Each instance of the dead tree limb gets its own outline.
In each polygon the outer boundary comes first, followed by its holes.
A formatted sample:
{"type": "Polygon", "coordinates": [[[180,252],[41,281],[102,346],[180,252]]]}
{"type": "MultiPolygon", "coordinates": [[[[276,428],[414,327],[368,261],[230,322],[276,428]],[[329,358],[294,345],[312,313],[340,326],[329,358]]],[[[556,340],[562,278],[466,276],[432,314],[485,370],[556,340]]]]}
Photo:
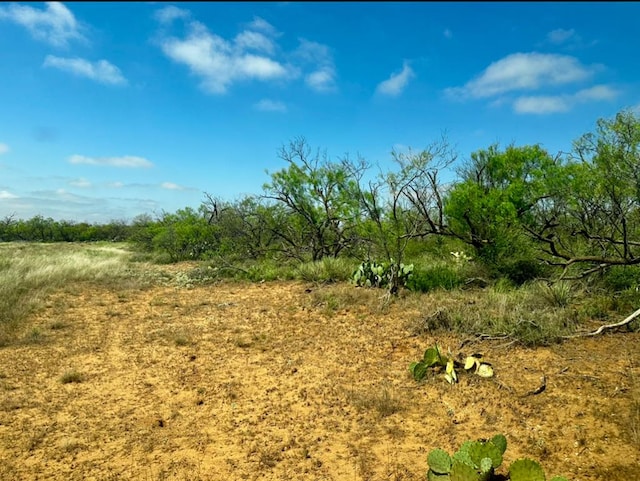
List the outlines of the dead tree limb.
{"type": "Polygon", "coordinates": [[[589,337],[598,335],[607,330],[618,328],[627,325],[640,315],[640,308],[632,314],[623,320],[617,323],[604,325],[599,328],[595,331],[586,333],[580,333],[568,336],[564,336],[564,338],[589,337]]]}

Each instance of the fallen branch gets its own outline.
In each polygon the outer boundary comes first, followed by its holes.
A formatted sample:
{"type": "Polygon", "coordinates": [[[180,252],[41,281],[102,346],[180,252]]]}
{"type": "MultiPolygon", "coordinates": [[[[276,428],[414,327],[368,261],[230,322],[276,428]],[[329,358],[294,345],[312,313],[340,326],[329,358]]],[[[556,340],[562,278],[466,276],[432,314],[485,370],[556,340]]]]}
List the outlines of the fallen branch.
{"type": "Polygon", "coordinates": [[[627,325],[640,315],[640,308],[632,314],[623,320],[617,323],[604,325],[599,328],[595,331],[586,333],[580,333],[572,335],[562,337],[566,338],[587,337],[599,335],[606,330],[618,328],[627,325]]]}

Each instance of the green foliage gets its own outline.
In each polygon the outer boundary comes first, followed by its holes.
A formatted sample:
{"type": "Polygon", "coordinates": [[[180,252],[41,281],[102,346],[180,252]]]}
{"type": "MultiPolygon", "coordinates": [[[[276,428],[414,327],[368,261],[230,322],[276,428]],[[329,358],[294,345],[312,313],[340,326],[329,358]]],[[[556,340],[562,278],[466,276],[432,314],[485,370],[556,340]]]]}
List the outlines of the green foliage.
{"type": "Polygon", "coordinates": [[[389,287],[394,281],[394,275],[397,282],[398,287],[404,287],[412,277],[414,268],[414,264],[406,265],[402,264],[397,265],[393,260],[389,263],[379,263],[372,261],[366,261],[360,264],[352,276],[352,282],[358,286],[382,288],[389,287]]]}
{"type": "Polygon", "coordinates": [[[428,292],[432,290],[440,288],[445,289],[453,289],[460,286],[464,283],[464,279],[460,274],[460,270],[456,267],[445,265],[439,265],[426,268],[416,268],[411,276],[408,280],[406,285],[408,289],[418,292],[428,292]]]}
{"type": "Polygon", "coordinates": [[[640,266],[611,266],[603,276],[602,283],[608,288],[614,291],[623,291],[627,289],[635,289],[640,287],[640,266]]]}
{"type": "Polygon", "coordinates": [[[509,259],[502,262],[500,264],[496,269],[499,275],[505,277],[510,280],[515,284],[519,286],[524,284],[525,282],[534,280],[541,277],[545,276],[547,271],[542,263],[536,259],[526,258],[514,259],[516,260],[509,259]]]}
{"type": "Polygon", "coordinates": [[[417,381],[421,381],[426,375],[429,369],[440,372],[444,369],[444,379],[451,384],[458,382],[458,370],[463,369],[469,372],[473,369],[473,372],[481,377],[493,377],[493,371],[491,365],[481,360],[481,356],[473,356],[467,357],[464,364],[459,363],[451,357],[446,357],[441,354],[437,344],[435,346],[426,350],[422,360],[410,363],[409,370],[413,378],[417,381]]]}
{"type": "MultiPolygon", "coordinates": [[[[498,434],[489,440],[467,441],[450,457],[447,452],[439,448],[430,451],[427,458],[429,468],[427,472],[427,479],[437,481],[496,481],[505,477],[494,474],[496,470],[502,465],[503,457],[507,447],[507,441],[504,435],[498,434]]],[[[514,461],[509,468],[509,481],[545,481],[545,474],[539,463],[526,458],[514,461]]],[[[556,476],[550,481],[568,481],[565,477],[556,476]]]]}

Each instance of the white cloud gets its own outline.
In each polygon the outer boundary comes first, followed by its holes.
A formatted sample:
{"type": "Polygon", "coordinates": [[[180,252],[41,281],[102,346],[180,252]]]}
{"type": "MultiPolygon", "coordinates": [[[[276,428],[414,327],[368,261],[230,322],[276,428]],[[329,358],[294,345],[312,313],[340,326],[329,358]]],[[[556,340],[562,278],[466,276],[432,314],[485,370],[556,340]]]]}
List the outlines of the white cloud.
{"type": "Polygon", "coordinates": [[[151,162],[145,158],[134,156],[111,157],[105,158],[96,158],[79,155],[71,155],[69,159],[69,163],[76,164],[94,165],[115,167],[136,168],[148,168],[154,166],[151,162]]]}
{"type": "Polygon", "coordinates": [[[247,79],[270,80],[286,78],[289,74],[288,69],[279,62],[268,57],[252,54],[246,52],[247,42],[254,42],[254,47],[260,45],[262,49],[269,48],[266,43],[260,43],[259,36],[240,36],[240,43],[232,43],[212,33],[202,24],[194,21],[189,24],[189,34],[183,39],[172,37],[166,38],[161,41],[161,48],[165,55],[174,61],[186,65],[193,74],[202,78],[202,87],[211,94],[224,94],[234,81],[247,79]]]}
{"type": "Polygon", "coordinates": [[[287,112],[287,107],[283,102],[266,99],[262,99],[253,106],[258,110],[268,112],[287,112]]]}
{"type": "Polygon", "coordinates": [[[106,185],[109,187],[112,188],[120,188],[124,187],[125,184],[124,183],[120,181],[115,181],[117,182],[112,182],[106,185]]]}
{"type": "Polygon", "coordinates": [[[5,190],[0,190],[0,200],[5,199],[15,199],[19,197],[5,190]]]}
{"type": "Polygon", "coordinates": [[[254,50],[263,52],[272,56],[275,50],[275,46],[272,40],[262,33],[253,31],[244,31],[237,35],[234,41],[236,46],[241,50],[254,50]]]}
{"type": "Polygon", "coordinates": [[[8,145],[3,143],[0,143],[0,155],[7,153],[10,150],[8,145]]]}
{"type": "Polygon", "coordinates": [[[171,182],[164,182],[161,184],[161,188],[169,190],[185,190],[185,187],[179,185],[171,182]]]}
{"type": "Polygon", "coordinates": [[[397,96],[401,94],[408,84],[411,78],[415,76],[414,72],[406,61],[405,61],[401,72],[391,75],[389,79],[382,82],[376,87],[376,92],[380,94],[392,96],[397,96]]]}
{"type": "Polygon", "coordinates": [[[560,44],[564,43],[573,38],[577,38],[576,33],[574,29],[567,30],[563,29],[555,29],[547,34],[547,40],[554,44],[560,44]]]}
{"type": "Polygon", "coordinates": [[[268,22],[260,17],[254,16],[254,19],[247,25],[250,30],[260,31],[270,36],[275,37],[281,34],[268,22]]]}
{"type": "Polygon", "coordinates": [[[336,70],[332,55],[328,46],[301,38],[299,48],[294,52],[294,56],[300,59],[305,63],[313,66],[313,71],[305,76],[305,83],[313,90],[320,92],[330,92],[336,89],[335,79],[336,75],[336,70]]]}
{"type": "Polygon", "coordinates": [[[574,57],[556,54],[543,54],[534,52],[532,53],[517,53],[509,55],[489,65],[484,72],[461,87],[447,89],[446,93],[454,97],[465,98],[484,98],[520,90],[535,90],[547,86],[555,86],[577,82],[587,79],[593,74],[594,69],[586,67],[574,57]]]}
{"type": "Polygon", "coordinates": [[[603,85],[598,85],[581,90],[573,94],[550,96],[541,95],[539,96],[523,96],[516,99],[513,104],[514,112],[521,114],[545,114],[565,112],[570,111],[576,104],[594,101],[600,101],[613,100],[618,96],[618,92],[609,86],[603,85]]]}
{"type": "Polygon", "coordinates": [[[610,87],[605,85],[598,85],[581,90],[575,94],[576,100],[581,101],[588,101],[595,100],[593,101],[604,100],[613,100],[618,96],[618,92],[610,87]]]}
{"type": "Polygon", "coordinates": [[[170,5],[156,11],[153,17],[162,24],[166,25],[171,23],[175,20],[180,19],[187,19],[190,15],[189,11],[170,5]]]}
{"type": "Polygon", "coordinates": [[[121,72],[117,67],[105,60],[100,60],[93,63],[81,58],[64,58],[48,55],[45,60],[43,66],[57,68],[61,70],[69,72],[75,75],[88,78],[104,84],[117,85],[127,84],[127,80],[123,76],[121,72]]]}
{"type": "Polygon", "coordinates": [[[515,100],[513,106],[515,112],[522,114],[543,114],[563,112],[569,111],[571,106],[569,98],[562,96],[524,96],[515,100]]]}
{"type": "Polygon", "coordinates": [[[26,28],[34,38],[44,41],[56,47],[66,47],[70,40],[85,40],[83,36],[80,32],[80,26],[74,15],[66,6],[59,2],[47,2],[44,11],[27,5],[11,4],[5,7],[0,7],[0,19],[7,19],[16,23],[26,28]]]}

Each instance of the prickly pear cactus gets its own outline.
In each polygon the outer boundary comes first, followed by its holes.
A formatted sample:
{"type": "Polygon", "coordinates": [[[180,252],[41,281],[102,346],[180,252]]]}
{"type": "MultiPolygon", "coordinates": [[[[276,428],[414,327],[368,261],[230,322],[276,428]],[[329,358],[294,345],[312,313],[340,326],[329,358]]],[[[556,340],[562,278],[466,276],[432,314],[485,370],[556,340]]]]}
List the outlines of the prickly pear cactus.
{"type": "Polygon", "coordinates": [[[483,460],[488,459],[490,460],[494,469],[497,469],[502,463],[502,454],[499,448],[494,445],[492,441],[482,442],[477,441],[471,444],[468,448],[469,454],[474,465],[478,468],[480,467],[483,460]]]}
{"type": "Polygon", "coordinates": [[[450,473],[452,465],[452,461],[450,456],[445,450],[441,449],[433,449],[428,455],[427,459],[430,470],[437,474],[446,474],[450,473]]]}
{"type": "Polygon", "coordinates": [[[501,434],[496,434],[498,435],[493,436],[490,441],[500,450],[501,454],[505,455],[504,454],[506,450],[507,446],[507,441],[505,436],[501,434]]]}
{"type": "Polygon", "coordinates": [[[509,471],[510,481],[547,481],[543,470],[539,463],[527,458],[514,461],[511,465],[509,471]]]}
{"type": "Polygon", "coordinates": [[[555,476],[549,481],[568,481],[568,479],[562,476],[555,476]]]}
{"type": "Polygon", "coordinates": [[[472,466],[466,463],[458,461],[454,461],[452,467],[451,466],[450,479],[452,481],[480,481],[480,476],[476,469],[472,466]]]}
{"type": "Polygon", "coordinates": [[[449,474],[437,474],[432,471],[433,470],[428,470],[427,475],[427,481],[450,481],[450,477],[449,474]]]}

